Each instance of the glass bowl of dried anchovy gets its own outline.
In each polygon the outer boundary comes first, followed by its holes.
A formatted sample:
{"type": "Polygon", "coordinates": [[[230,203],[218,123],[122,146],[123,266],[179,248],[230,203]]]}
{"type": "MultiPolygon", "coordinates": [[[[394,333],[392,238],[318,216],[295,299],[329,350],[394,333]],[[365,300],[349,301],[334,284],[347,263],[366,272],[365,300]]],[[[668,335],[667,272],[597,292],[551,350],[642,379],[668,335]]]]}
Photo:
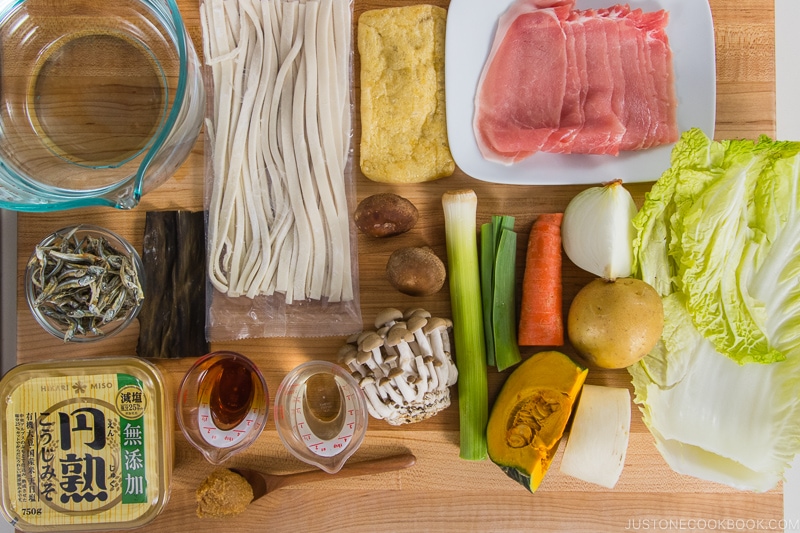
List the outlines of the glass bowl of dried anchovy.
{"type": "Polygon", "coordinates": [[[48,236],[37,245],[27,265],[25,282],[28,304],[35,318],[45,330],[67,342],[89,342],[109,337],[123,330],[138,314],[144,301],[143,266],[139,254],[125,239],[104,228],[86,224],[61,229],[48,236]]]}

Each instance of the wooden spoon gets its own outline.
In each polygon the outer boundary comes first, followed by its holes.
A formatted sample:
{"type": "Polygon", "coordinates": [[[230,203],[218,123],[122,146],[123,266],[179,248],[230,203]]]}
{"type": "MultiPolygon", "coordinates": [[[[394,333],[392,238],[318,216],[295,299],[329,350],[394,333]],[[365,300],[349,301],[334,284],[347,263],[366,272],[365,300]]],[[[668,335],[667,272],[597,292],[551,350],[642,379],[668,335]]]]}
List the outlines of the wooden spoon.
{"type": "Polygon", "coordinates": [[[340,478],[374,474],[394,471],[404,469],[413,466],[417,459],[411,452],[397,455],[365,461],[353,464],[345,464],[340,471],[335,474],[330,474],[319,469],[289,474],[269,474],[255,470],[247,469],[230,469],[246,479],[252,487],[254,496],[252,502],[269,493],[280,488],[296,484],[340,478]]]}

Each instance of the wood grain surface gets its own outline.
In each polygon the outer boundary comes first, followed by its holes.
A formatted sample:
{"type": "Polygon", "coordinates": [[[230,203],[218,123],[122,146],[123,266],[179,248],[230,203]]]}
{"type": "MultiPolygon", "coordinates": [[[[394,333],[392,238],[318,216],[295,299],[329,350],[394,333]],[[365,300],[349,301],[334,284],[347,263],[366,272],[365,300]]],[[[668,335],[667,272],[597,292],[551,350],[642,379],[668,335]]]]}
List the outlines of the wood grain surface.
{"type": "MultiPolygon", "coordinates": [[[[781,487],[763,494],[748,493],[674,473],[659,455],[638,411],[634,409],[629,450],[621,479],[613,490],[602,489],[560,474],[560,450],[538,493],[529,494],[489,461],[471,462],[458,459],[458,411],[454,388],[452,407],[430,420],[398,428],[371,419],[366,439],[351,461],[355,462],[409,450],[417,456],[417,465],[406,471],[323,482],[278,490],[251,505],[244,515],[223,521],[201,520],[195,516],[194,490],[214,468],[175,430],[175,463],[170,501],[161,515],[143,530],[150,531],[461,531],[593,531],[717,529],[777,528],[784,512],[781,487]]],[[[384,266],[391,252],[400,246],[428,245],[442,258],[446,258],[441,193],[455,188],[473,188],[479,196],[479,223],[493,214],[516,215],[518,232],[527,232],[538,213],[563,210],[571,198],[586,186],[509,186],[488,184],[472,179],[457,169],[453,177],[421,185],[395,186],[373,183],[357,173],[357,200],[378,192],[396,192],[415,202],[420,212],[419,223],[410,233],[380,241],[358,236],[361,308],[365,325],[371,323],[378,310],[389,304],[399,308],[423,306],[436,315],[450,316],[448,288],[431,297],[413,298],[394,291],[384,277],[384,266]]],[[[18,312],[19,363],[56,357],[135,355],[138,323],[113,339],[87,345],[64,344],[46,334],[34,321],[26,305],[22,290],[24,265],[37,242],[50,231],[77,221],[99,224],[119,232],[141,250],[146,210],[181,209],[200,210],[203,206],[203,143],[202,134],[188,160],[168,182],[146,196],[135,210],[85,209],[59,213],[19,214],[18,312]]],[[[771,0],[712,1],[717,57],[717,139],[775,134],[773,4],[771,0]]],[[[231,349],[251,357],[264,372],[269,389],[274,392],[287,372],[302,362],[315,359],[333,360],[344,338],[274,338],[211,344],[214,349],[231,349]]],[[[230,460],[231,465],[282,474],[309,468],[289,454],[278,439],[271,413],[267,427],[252,448],[230,460]]],[[[564,311],[579,288],[591,278],[564,259],[564,311]]],[[[605,371],[590,367],[587,383],[631,387],[626,371],[605,371]]],[[[197,0],[178,0],[197,50],[201,39],[197,0]]],[[[172,387],[176,387],[193,360],[160,361],[172,387]]],[[[354,0],[354,21],[367,9],[415,3],[401,0],[354,0]]],[[[492,401],[508,374],[489,371],[490,397],[492,401]]],[[[357,162],[359,132],[357,74],[354,153],[357,162]]],[[[639,204],[650,183],[629,186],[639,204]]],[[[358,72],[358,53],[354,53],[354,72],[358,72]]],[[[520,239],[520,258],[527,239],[520,239]]],[[[518,261],[518,282],[524,266],[518,261]]],[[[571,346],[562,349],[574,357],[571,346]]],[[[447,0],[432,2],[447,7],[447,0]]],[[[525,347],[524,357],[535,351],[525,347]]]]}

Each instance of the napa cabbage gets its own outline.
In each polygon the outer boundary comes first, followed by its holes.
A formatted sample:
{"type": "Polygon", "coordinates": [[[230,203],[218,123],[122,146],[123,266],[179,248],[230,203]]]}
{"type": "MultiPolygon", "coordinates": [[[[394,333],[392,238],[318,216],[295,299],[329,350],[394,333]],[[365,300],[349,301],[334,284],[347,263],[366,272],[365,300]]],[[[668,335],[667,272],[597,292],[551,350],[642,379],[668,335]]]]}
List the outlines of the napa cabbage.
{"type": "Polygon", "coordinates": [[[635,220],[634,273],[655,287],[663,299],[666,325],[660,343],[643,361],[629,368],[635,389],[635,399],[662,455],[674,470],[742,488],[759,491],[771,489],[781,478],[800,446],[800,143],[773,141],[763,136],[756,142],[748,140],[712,141],[696,128],[684,133],[673,151],[671,165],[649,192],[635,220]]]}

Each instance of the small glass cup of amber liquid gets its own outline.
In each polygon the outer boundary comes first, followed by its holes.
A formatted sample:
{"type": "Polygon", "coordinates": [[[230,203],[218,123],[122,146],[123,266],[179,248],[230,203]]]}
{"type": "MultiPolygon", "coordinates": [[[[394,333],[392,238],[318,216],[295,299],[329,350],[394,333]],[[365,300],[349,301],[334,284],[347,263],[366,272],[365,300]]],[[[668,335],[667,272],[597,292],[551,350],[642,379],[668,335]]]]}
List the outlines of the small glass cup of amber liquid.
{"type": "Polygon", "coordinates": [[[187,440],[200,451],[211,464],[220,464],[252,443],[261,433],[267,420],[269,397],[267,386],[262,374],[253,362],[243,355],[235,352],[221,351],[208,354],[198,359],[183,378],[178,394],[178,399],[176,407],[178,423],[187,440]]]}

